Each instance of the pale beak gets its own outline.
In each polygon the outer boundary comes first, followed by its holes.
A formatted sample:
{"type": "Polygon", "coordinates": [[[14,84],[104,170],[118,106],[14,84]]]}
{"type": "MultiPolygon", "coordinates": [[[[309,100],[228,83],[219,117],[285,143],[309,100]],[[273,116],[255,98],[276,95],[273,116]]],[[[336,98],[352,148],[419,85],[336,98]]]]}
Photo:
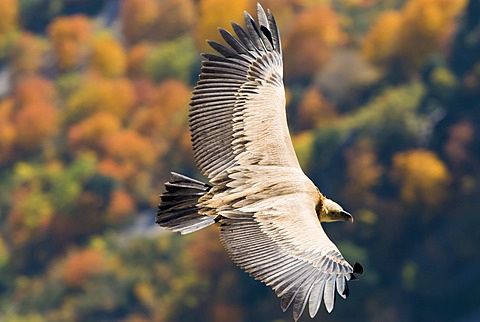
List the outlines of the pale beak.
{"type": "Polygon", "coordinates": [[[341,214],[344,219],[344,221],[352,222],[353,224],[354,219],[352,215],[351,214],[347,212],[342,210],[341,213],[341,214]]]}

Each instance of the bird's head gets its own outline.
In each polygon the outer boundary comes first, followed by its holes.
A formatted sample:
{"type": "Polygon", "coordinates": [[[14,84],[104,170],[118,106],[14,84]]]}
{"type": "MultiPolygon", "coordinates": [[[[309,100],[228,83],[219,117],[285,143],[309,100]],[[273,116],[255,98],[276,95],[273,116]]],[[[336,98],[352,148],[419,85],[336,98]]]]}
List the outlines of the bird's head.
{"type": "Polygon", "coordinates": [[[323,203],[323,208],[319,215],[321,222],[327,222],[344,221],[353,222],[353,216],[347,212],[338,204],[330,199],[326,198],[323,203]]]}

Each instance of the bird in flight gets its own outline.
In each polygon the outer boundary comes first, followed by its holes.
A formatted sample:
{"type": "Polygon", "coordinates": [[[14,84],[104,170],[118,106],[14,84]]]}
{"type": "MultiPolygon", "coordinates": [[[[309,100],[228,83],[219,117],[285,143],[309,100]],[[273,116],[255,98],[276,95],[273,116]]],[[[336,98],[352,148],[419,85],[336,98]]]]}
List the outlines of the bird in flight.
{"type": "Polygon", "coordinates": [[[189,123],[195,161],[202,174],[209,178],[208,184],[177,173],[171,173],[171,181],[166,183],[166,190],[161,196],[155,223],[172,231],[187,234],[217,223],[220,228],[220,240],[232,260],[254,278],[270,286],[281,299],[281,307],[284,312],[293,305],[293,317],[296,322],[308,304],[309,315],[314,318],[323,300],[327,312],[333,311],[336,292],[344,299],[349,295],[347,282],[355,278],[354,273],[362,273],[363,269],[357,262],[352,266],[345,260],[336,246],[328,237],[321,226],[321,222],[348,221],[353,223],[353,217],[335,202],[325,197],[301,169],[294,150],[287,125],[281,42],[278,28],[273,15],[257,4],[257,22],[245,11],[245,29],[232,21],[234,35],[219,27],[219,32],[228,45],[207,41],[218,54],[203,54],[201,73],[190,102],[189,123]]]}

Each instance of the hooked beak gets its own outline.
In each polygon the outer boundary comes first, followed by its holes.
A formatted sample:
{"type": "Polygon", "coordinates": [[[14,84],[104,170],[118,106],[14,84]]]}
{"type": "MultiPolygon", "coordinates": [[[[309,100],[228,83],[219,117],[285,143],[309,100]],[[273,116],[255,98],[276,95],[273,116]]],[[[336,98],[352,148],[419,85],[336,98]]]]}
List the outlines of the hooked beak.
{"type": "Polygon", "coordinates": [[[344,219],[344,221],[352,222],[353,224],[354,219],[352,215],[351,214],[347,212],[342,210],[341,213],[341,214],[344,219]]]}

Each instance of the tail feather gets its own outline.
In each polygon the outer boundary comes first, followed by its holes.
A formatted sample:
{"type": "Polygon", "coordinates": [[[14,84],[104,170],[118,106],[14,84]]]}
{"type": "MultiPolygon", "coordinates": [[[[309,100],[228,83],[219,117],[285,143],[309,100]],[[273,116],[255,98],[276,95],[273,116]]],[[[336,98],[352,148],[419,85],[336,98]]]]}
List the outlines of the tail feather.
{"type": "Polygon", "coordinates": [[[184,234],[190,233],[201,229],[215,223],[214,218],[197,213],[201,209],[197,206],[199,198],[206,194],[211,189],[211,185],[202,182],[177,173],[171,172],[171,181],[165,184],[166,192],[160,195],[160,202],[156,218],[156,223],[172,231],[184,234]]]}

